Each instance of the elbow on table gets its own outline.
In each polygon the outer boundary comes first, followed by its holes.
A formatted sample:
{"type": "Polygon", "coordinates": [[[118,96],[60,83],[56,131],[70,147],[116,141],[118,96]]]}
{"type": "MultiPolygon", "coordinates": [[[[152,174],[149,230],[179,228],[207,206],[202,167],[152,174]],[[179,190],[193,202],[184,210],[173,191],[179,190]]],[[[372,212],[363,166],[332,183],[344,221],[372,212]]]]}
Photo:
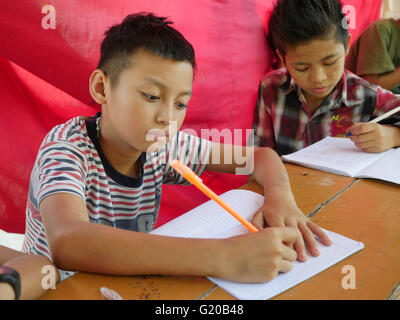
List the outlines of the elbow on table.
{"type": "Polygon", "coordinates": [[[65,230],[59,233],[50,240],[49,239],[49,244],[50,252],[52,260],[56,267],[65,270],[69,270],[73,271],[78,270],[78,266],[76,264],[79,247],[78,243],[79,241],[77,238],[76,233],[72,230],[65,230]]]}

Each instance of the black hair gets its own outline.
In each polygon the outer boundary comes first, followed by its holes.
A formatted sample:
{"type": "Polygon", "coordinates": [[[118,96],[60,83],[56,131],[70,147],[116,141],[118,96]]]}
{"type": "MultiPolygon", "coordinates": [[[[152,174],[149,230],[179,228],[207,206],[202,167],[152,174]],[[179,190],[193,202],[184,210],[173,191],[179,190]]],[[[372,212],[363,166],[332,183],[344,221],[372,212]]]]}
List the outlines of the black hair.
{"type": "Polygon", "coordinates": [[[287,46],[294,46],[305,43],[314,39],[323,39],[335,35],[337,40],[343,44],[345,48],[348,34],[347,25],[347,21],[342,11],[342,6],[339,0],[278,0],[275,5],[268,24],[268,32],[275,48],[279,50],[284,57],[287,46]]]}
{"type": "Polygon", "coordinates": [[[105,37],[101,45],[101,56],[97,68],[102,70],[106,75],[110,77],[112,86],[117,84],[120,73],[130,65],[132,53],[140,49],[144,49],[158,56],[179,61],[185,61],[190,62],[194,70],[196,67],[195,56],[193,47],[184,37],[183,35],[171,26],[172,22],[168,21],[166,17],[157,17],[151,13],[142,12],[129,15],[119,24],[111,27],[105,32],[105,37]]]}

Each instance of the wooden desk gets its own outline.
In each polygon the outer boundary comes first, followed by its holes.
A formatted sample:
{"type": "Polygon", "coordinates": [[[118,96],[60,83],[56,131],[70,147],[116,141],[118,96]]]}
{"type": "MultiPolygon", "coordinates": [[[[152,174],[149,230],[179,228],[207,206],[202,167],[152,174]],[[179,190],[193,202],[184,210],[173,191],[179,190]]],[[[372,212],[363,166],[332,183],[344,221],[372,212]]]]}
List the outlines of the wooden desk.
{"type": "MultiPolygon", "coordinates": [[[[285,164],[289,175],[293,192],[300,209],[322,227],[364,243],[366,248],[319,274],[274,298],[275,299],[378,299],[399,298],[399,293],[396,288],[400,282],[400,186],[379,181],[354,179],[314,170],[290,164],[285,164]],[[343,277],[342,267],[351,264],[356,270],[356,289],[343,289],[341,285],[343,277]]],[[[85,273],[80,273],[56,285],[56,290],[49,290],[41,299],[103,299],[99,291],[101,285],[116,290],[124,299],[155,299],[189,300],[198,299],[236,299],[206,278],[200,277],[146,276],[134,276],[130,277],[97,275],[85,273]]],[[[259,185],[253,183],[242,187],[257,192],[263,192],[259,185]]]]}

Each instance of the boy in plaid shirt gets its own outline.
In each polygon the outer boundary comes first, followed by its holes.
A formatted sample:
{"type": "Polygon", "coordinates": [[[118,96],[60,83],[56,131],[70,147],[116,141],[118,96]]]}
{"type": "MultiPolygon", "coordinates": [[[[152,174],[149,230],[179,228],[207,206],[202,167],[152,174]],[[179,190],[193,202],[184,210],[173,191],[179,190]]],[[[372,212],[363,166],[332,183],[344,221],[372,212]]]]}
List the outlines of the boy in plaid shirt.
{"type": "Polygon", "coordinates": [[[389,91],[373,85],[344,69],[345,58],[350,44],[350,38],[340,2],[336,0],[279,0],[276,5],[269,21],[269,32],[278,56],[285,67],[268,73],[260,84],[254,122],[255,136],[255,145],[272,147],[281,155],[294,152],[320,140],[327,136],[342,136],[351,130],[351,140],[365,152],[381,152],[400,145],[400,113],[379,124],[365,123],[372,119],[400,105],[399,99],[389,91]]]}

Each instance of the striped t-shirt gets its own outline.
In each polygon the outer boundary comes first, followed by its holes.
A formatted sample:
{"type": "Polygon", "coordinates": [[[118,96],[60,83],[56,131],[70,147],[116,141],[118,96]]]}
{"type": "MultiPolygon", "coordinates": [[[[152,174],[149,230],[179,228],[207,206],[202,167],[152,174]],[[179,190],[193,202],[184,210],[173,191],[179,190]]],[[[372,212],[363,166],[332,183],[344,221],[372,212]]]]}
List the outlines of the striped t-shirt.
{"type": "Polygon", "coordinates": [[[115,170],[107,160],[100,147],[97,135],[97,126],[99,114],[91,120],[85,120],[79,117],[74,118],[63,124],[54,127],[47,135],[41,145],[31,174],[26,213],[26,229],[23,250],[31,254],[41,254],[51,259],[49,248],[39,209],[40,202],[48,196],[57,193],[71,193],[85,201],[90,222],[101,224],[134,231],[147,232],[153,230],[159,210],[162,184],[187,184],[186,180],[168,165],[170,161],[177,158],[188,166],[199,175],[203,173],[211,151],[211,142],[183,132],[179,132],[163,147],[156,152],[148,153],[142,153],[140,157],[141,167],[141,173],[140,178],[135,178],[124,175],[115,170]]]}

